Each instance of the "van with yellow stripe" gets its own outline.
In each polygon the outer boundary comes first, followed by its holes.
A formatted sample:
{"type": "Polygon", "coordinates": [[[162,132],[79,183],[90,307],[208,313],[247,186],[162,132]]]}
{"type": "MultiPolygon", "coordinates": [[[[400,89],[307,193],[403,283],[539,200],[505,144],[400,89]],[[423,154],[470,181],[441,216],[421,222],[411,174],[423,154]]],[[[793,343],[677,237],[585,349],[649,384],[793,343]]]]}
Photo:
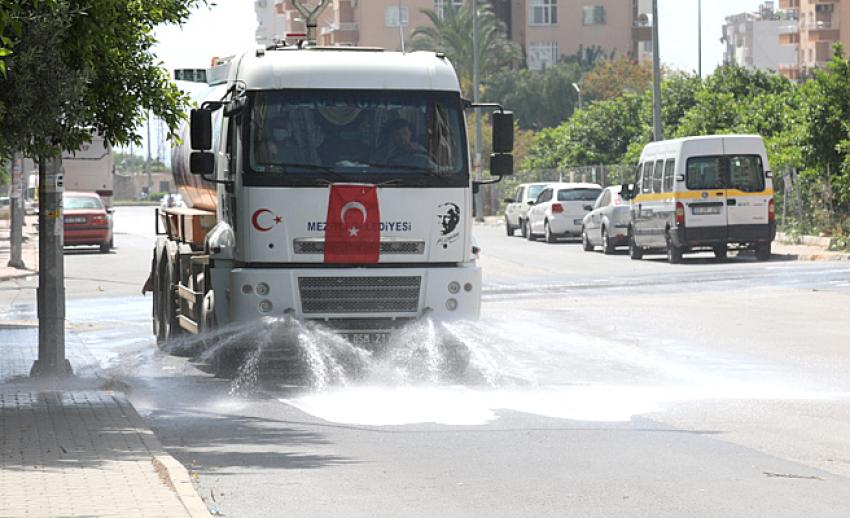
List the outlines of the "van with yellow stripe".
{"type": "Polygon", "coordinates": [[[631,213],[628,237],[631,258],[637,260],[647,253],[666,252],[669,263],[680,263],[685,252],[712,251],[718,259],[725,259],[730,246],[739,249],[754,249],[757,261],[767,261],[771,255],[771,244],[776,234],[772,179],[764,144],[759,135],[718,135],[686,138],[652,143],[644,148],[636,173],[636,184],[623,186],[623,197],[630,200],[631,213]]]}

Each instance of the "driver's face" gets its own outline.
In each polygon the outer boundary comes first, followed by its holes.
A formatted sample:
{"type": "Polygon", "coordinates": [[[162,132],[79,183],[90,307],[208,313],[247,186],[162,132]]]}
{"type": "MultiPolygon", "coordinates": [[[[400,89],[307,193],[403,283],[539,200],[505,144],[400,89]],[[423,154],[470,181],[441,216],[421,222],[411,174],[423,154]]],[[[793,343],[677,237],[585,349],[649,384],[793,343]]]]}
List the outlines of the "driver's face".
{"type": "Polygon", "coordinates": [[[398,137],[399,142],[406,144],[410,143],[412,136],[411,132],[409,128],[405,126],[405,127],[400,128],[397,134],[397,139],[398,137]]]}

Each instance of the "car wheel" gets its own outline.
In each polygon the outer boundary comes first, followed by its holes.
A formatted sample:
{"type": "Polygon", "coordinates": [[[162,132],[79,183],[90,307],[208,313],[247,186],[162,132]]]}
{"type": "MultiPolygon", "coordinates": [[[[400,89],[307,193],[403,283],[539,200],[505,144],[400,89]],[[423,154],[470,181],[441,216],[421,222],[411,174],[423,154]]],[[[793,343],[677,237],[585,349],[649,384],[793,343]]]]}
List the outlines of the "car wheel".
{"type": "Polygon", "coordinates": [[[527,240],[530,241],[536,241],[536,237],[534,235],[531,226],[530,221],[524,223],[526,231],[525,234],[527,240]]]}
{"type": "Polygon", "coordinates": [[[594,246],[590,241],[585,228],[582,226],[582,246],[584,251],[589,252],[594,251],[594,246]]]}
{"type": "Polygon", "coordinates": [[[762,262],[770,260],[772,254],[772,250],[771,243],[765,243],[756,245],[755,254],[756,260],[762,262]]]}
{"type": "Polygon", "coordinates": [[[716,245],[713,249],[714,254],[716,258],[721,261],[726,260],[728,255],[728,250],[727,245],[724,244],[720,245],[716,245]]]}
{"type": "Polygon", "coordinates": [[[678,264],[682,262],[683,254],[683,249],[675,245],[672,240],[668,231],[667,238],[667,259],[670,264],[678,264]]]}
{"type": "Polygon", "coordinates": [[[556,236],[552,233],[548,222],[547,220],[544,224],[544,229],[545,241],[548,243],[555,243],[557,240],[556,236]]]}
{"type": "Polygon", "coordinates": [[[632,229],[630,227],[628,235],[629,251],[629,255],[632,260],[641,260],[643,256],[643,250],[636,244],[634,234],[632,229]]]}
{"type": "Polygon", "coordinates": [[[515,231],[515,228],[511,226],[507,218],[506,216],[505,221],[506,234],[510,237],[513,236],[515,231]]]}
{"type": "Polygon", "coordinates": [[[111,243],[109,242],[105,242],[100,244],[100,253],[109,253],[111,249],[111,243]]]}
{"type": "Polygon", "coordinates": [[[520,229],[521,235],[524,239],[528,237],[528,228],[526,220],[519,219],[520,229]]]}
{"type": "Polygon", "coordinates": [[[608,233],[607,229],[603,225],[602,232],[602,241],[603,253],[606,255],[611,255],[615,253],[615,249],[608,233]]]}

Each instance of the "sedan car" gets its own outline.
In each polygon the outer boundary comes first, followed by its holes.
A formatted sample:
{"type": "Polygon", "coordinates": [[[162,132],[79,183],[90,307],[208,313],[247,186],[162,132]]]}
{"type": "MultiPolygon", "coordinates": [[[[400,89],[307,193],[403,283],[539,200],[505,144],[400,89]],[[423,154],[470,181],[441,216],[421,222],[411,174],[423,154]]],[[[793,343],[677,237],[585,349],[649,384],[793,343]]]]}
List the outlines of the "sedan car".
{"type": "Polygon", "coordinates": [[[629,205],[623,201],[620,195],[621,186],[613,186],[604,189],[593,206],[593,210],[584,217],[582,232],[582,243],[585,251],[593,251],[596,246],[601,246],[605,254],[613,254],[617,246],[628,246],[627,234],[629,225],[630,213],[629,205]]]}
{"type": "Polygon", "coordinates": [[[528,214],[528,240],[534,240],[539,236],[543,236],[547,242],[552,243],[563,237],[580,237],[585,214],[593,209],[591,205],[598,197],[602,191],[602,187],[597,184],[581,183],[555,183],[546,186],[532,205],[528,214]]]}
{"type": "Polygon", "coordinates": [[[106,209],[98,193],[78,192],[66,192],[63,197],[64,219],[64,245],[69,246],[99,246],[101,253],[107,253],[113,248],[112,209],[106,209]]]}

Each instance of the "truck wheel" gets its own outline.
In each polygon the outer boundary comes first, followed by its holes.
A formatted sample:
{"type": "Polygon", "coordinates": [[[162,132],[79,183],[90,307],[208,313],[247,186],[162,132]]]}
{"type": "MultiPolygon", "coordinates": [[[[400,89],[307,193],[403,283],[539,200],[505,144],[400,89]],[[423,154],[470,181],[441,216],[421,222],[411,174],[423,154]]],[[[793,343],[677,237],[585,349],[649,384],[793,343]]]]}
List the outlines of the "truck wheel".
{"type": "Polygon", "coordinates": [[[714,246],[713,251],[716,258],[720,261],[725,261],[728,256],[728,249],[726,244],[721,244],[723,245],[718,245],[714,246]]]}
{"type": "Polygon", "coordinates": [[[510,237],[514,235],[515,229],[515,228],[511,226],[508,220],[507,216],[505,217],[505,221],[506,235],[510,237]]]}
{"type": "Polygon", "coordinates": [[[558,242],[556,237],[551,231],[548,221],[547,220],[544,224],[544,231],[545,241],[548,243],[554,243],[558,242]]]}
{"type": "Polygon", "coordinates": [[[755,254],[756,260],[762,262],[770,260],[772,254],[772,250],[771,243],[765,243],[756,245],[755,254]]]}
{"type": "Polygon", "coordinates": [[[673,241],[668,232],[667,237],[667,259],[670,264],[681,264],[683,257],[683,249],[675,245],[673,241]]]}
{"type": "Polygon", "coordinates": [[[603,225],[601,234],[602,238],[602,243],[603,253],[606,255],[611,255],[615,253],[615,247],[612,242],[607,230],[603,225]]]}
{"type": "Polygon", "coordinates": [[[581,233],[583,251],[590,252],[594,250],[594,247],[590,241],[585,228],[582,226],[582,235],[581,233]]]}
{"type": "Polygon", "coordinates": [[[175,298],[176,275],[175,268],[166,252],[163,257],[160,290],[162,295],[161,304],[162,311],[161,316],[161,332],[164,341],[168,341],[182,334],[177,317],[177,302],[175,298]]]}
{"type": "Polygon", "coordinates": [[[643,250],[637,245],[635,241],[635,237],[632,229],[630,227],[628,234],[629,251],[629,255],[632,260],[641,260],[643,256],[643,250]]]}

